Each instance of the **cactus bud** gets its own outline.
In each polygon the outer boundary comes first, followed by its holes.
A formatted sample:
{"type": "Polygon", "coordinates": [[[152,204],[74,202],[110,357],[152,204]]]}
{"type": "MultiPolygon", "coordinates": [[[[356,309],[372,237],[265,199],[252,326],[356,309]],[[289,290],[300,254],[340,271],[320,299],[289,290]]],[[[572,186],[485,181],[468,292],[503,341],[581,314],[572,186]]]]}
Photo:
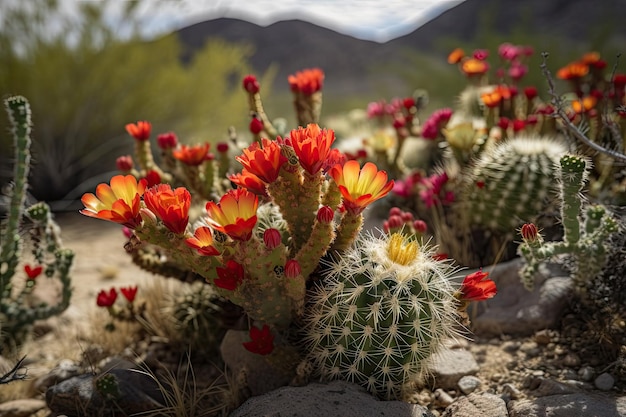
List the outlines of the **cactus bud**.
{"type": "Polygon", "coordinates": [[[260,89],[260,85],[254,75],[248,75],[244,77],[243,82],[243,88],[249,93],[254,94],[258,93],[260,89]]]}
{"type": "Polygon", "coordinates": [[[157,136],[157,143],[159,147],[160,148],[164,150],[174,148],[177,146],[178,142],[177,136],[172,132],[166,132],[168,133],[161,134],[157,136]]]}
{"type": "Polygon", "coordinates": [[[520,231],[523,239],[527,242],[534,242],[538,240],[538,230],[536,226],[532,223],[527,223],[522,226],[520,231]]]}
{"type": "Polygon", "coordinates": [[[264,231],[263,240],[266,246],[269,250],[273,250],[281,244],[281,236],[280,231],[274,228],[269,228],[264,231]]]}
{"type": "Polygon", "coordinates": [[[331,222],[333,222],[332,221],[334,217],[334,211],[328,206],[323,206],[318,210],[317,217],[317,221],[327,224],[331,222]]]}
{"type": "Polygon", "coordinates": [[[301,273],[301,267],[298,261],[291,259],[293,260],[288,260],[285,265],[284,271],[285,277],[290,278],[294,278],[298,277],[301,273]]]}
{"type": "Polygon", "coordinates": [[[422,220],[415,220],[413,223],[413,227],[417,233],[424,234],[427,230],[427,224],[422,220]]]}
{"type": "Polygon", "coordinates": [[[131,156],[129,155],[124,155],[126,156],[121,156],[116,159],[116,166],[118,170],[124,173],[126,173],[130,172],[133,168],[133,160],[131,156]]]}
{"type": "Polygon", "coordinates": [[[251,122],[250,120],[249,128],[250,132],[254,134],[258,134],[262,131],[263,131],[264,126],[262,121],[256,117],[252,117],[251,122]]]}

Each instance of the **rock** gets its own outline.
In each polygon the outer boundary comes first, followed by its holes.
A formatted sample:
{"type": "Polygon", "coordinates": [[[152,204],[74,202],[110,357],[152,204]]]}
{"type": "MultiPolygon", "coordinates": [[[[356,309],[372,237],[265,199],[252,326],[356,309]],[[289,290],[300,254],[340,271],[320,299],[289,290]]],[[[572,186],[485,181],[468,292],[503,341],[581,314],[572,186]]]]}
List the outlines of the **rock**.
{"type": "Polygon", "coordinates": [[[626,415],[626,397],[613,398],[590,393],[579,392],[577,393],[558,395],[553,395],[539,398],[513,401],[508,403],[509,417],[537,417],[541,416],[560,417],[622,417],[626,415]]]}
{"type": "Polygon", "coordinates": [[[77,376],[80,372],[80,366],[74,361],[67,359],[63,359],[48,373],[36,379],[34,383],[34,387],[37,392],[44,392],[51,386],[75,376],[77,376]]]}
{"type": "Polygon", "coordinates": [[[466,395],[471,393],[475,391],[481,384],[481,380],[473,375],[468,375],[461,377],[457,384],[460,390],[466,395]]]}
{"type": "Polygon", "coordinates": [[[378,417],[383,416],[406,417],[434,417],[425,407],[398,401],[379,401],[358,385],[344,381],[335,381],[327,384],[314,383],[301,387],[283,387],[259,396],[250,398],[240,407],[231,413],[229,417],[316,417],[320,416],[329,417],[378,417]]]}
{"type": "Polygon", "coordinates": [[[46,402],[50,410],[58,414],[65,414],[76,417],[88,417],[102,415],[106,410],[106,415],[111,417],[124,416],[135,414],[143,414],[148,411],[153,411],[165,407],[164,385],[159,383],[151,376],[140,370],[114,369],[100,375],[85,374],[73,377],[49,388],[46,393],[46,402]],[[117,384],[116,393],[102,394],[96,387],[96,381],[106,375],[114,377],[114,384],[117,384]]]}
{"type": "Polygon", "coordinates": [[[479,367],[471,352],[464,349],[444,349],[433,357],[433,366],[431,370],[436,386],[445,389],[455,389],[459,380],[464,376],[476,374],[479,370],[479,367]]]}
{"type": "Polygon", "coordinates": [[[521,397],[521,393],[513,384],[509,383],[505,383],[502,387],[502,392],[506,395],[508,399],[517,399],[521,397]]]}
{"type": "Polygon", "coordinates": [[[531,394],[537,397],[549,396],[556,395],[575,393],[579,391],[577,388],[548,378],[540,377],[535,377],[531,379],[528,387],[531,391],[531,394]]]}
{"type": "Polygon", "coordinates": [[[486,337],[498,336],[502,334],[529,336],[540,330],[554,327],[567,304],[571,288],[571,279],[555,267],[543,268],[542,273],[538,274],[533,292],[526,290],[519,279],[519,270],[523,264],[522,260],[518,258],[511,261],[495,265],[493,268],[484,268],[490,273],[489,277],[496,282],[498,289],[498,295],[492,299],[479,303],[474,303],[470,308],[469,314],[472,318],[472,329],[477,336],[486,337]]]}
{"type": "Polygon", "coordinates": [[[488,393],[476,394],[478,393],[472,393],[467,396],[460,398],[446,408],[441,417],[474,417],[478,416],[485,417],[507,417],[507,408],[505,402],[499,396],[488,393]]]}
{"type": "Polygon", "coordinates": [[[267,356],[262,356],[248,351],[243,347],[243,343],[249,341],[249,335],[248,331],[228,330],[225,335],[220,346],[221,355],[228,368],[232,371],[233,375],[242,376],[245,378],[245,382],[252,396],[260,395],[289,384],[289,382],[295,377],[293,370],[288,367],[284,369],[279,369],[276,364],[269,361],[267,356]]]}
{"type": "Polygon", "coordinates": [[[604,391],[610,391],[613,386],[615,381],[613,377],[613,376],[608,373],[602,373],[594,380],[594,384],[597,389],[604,391]]]}
{"type": "Polygon", "coordinates": [[[18,399],[0,404],[0,417],[29,417],[46,407],[46,403],[42,400],[36,399],[18,399]]]}
{"type": "Polygon", "coordinates": [[[548,331],[545,329],[535,333],[534,338],[535,342],[540,345],[548,345],[551,341],[551,337],[548,331]]]}
{"type": "Polygon", "coordinates": [[[563,359],[562,361],[563,365],[568,367],[572,367],[574,368],[579,366],[581,361],[580,358],[577,354],[573,353],[567,353],[563,359]]]}
{"type": "Polygon", "coordinates": [[[578,375],[581,380],[587,382],[591,381],[594,375],[594,370],[592,367],[588,366],[583,366],[585,367],[580,368],[578,372],[578,375]]]}

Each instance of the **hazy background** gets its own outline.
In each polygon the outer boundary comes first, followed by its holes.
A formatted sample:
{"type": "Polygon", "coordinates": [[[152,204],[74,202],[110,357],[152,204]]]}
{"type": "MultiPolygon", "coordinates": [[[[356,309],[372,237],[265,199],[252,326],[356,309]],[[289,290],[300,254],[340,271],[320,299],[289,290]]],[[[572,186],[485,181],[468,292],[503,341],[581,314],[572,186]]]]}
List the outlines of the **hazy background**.
{"type": "MultiPolygon", "coordinates": [[[[153,140],[159,132],[175,131],[183,142],[224,141],[231,125],[245,138],[249,119],[241,79],[251,72],[261,80],[264,103],[271,118],[284,117],[295,127],[286,75],[304,68],[318,66],[326,72],[322,122],[366,107],[370,101],[409,96],[417,89],[427,89],[431,101],[422,117],[441,106],[451,106],[466,81],[456,67],[446,63],[447,54],[457,46],[471,53],[476,48],[488,48],[495,57],[497,46],[504,41],[534,46],[536,53],[524,83],[536,85],[544,95],[545,83],[538,69],[540,51],[550,52],[550,67],[555,69],[593,49],[623,73],[625,65],[615,57],[626,41],[626,28],[618,19],[626,15],[625,0],[524,0],[388,0],[384,2],[363,0],[160,1],[4,0],[0,5],[0,95],[22,94],[32,102],[34,126],[33,165],[30,191],[35,198],[48,201],[59,211],[114,173],[116,156],[131,153],[133,143],[123,128],[126,123],[147,119],[154,124],[153,140]]],[[[12,144],[4,115],[0,120],[0,185],[9,181],[12,174],[12,144]]]]}

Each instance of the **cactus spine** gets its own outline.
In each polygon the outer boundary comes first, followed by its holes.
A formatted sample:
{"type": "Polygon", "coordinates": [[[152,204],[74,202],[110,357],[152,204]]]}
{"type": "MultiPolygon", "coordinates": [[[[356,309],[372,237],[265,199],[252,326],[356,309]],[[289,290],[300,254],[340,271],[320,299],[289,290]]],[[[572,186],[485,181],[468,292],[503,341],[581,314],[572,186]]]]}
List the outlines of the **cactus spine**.
{"type": "Polygon", "coordinates": [[[359,238],[355,246],[330,264],[329,272],[324,281],[312,291],[310,306],[305,313],[304,338],[307,357],[323,380],[342,379],[356,382],[377,396],[387,399],[400,398],[411,383],[418,382],[427,374],[430,358],[441,348],[443,343],[457,334],[457,302],[450,279],[456,270],[449,262],[433,260],[433,250],[399,234],[379,238],[368,236],[359,238]]]}
{"type": "Polygon", "coordinates": [[[563,241],[555,242],[544,242],[540,235],[536,233],[524,236],[524,242],[518,249],[527,262],[521,272],[522,279],[526,288],[532,288],[534,275],[541,262],[559,254],[571,254],[575,262],[575,267],[572,276],[576,290],[584,302],[587,298],[587,283],[599,274],[606,262],[607,244],[607,239],[618,230],[617,221],[600,205],[589,205],[582,214],[583,201],[580,193],[585,183],[590,164],[584,157],[573,155],[564,155],[560,160],[560,167],[558,174],[560,180],[561,218],[564,229],[563,241]]]}
{"type": "Polygon", "coordinates": [[[62,248],[58,227],[52,218],[49,207],[44,203],[37,203],[25,210],[24,206],[30,162],[30,147],[31,115],[29,103],[24,97],[14,96],[4,101],[12,127],[15,149],[14,185],[11,191],[8,215],[1,234],[0,263],[0,352],[14,349],[24,341],[32,324],[36,321],[60,314],[68,307],[71,296],[71,282],[69,273],[73,258],[73,252],[62,248]],[[30,232],[33,243],[33,256],[38,265],[42,266],[47,277],[57,277],[62,285],[61,299],[58,304],[51,306],[44,304],[32,305],[26,300],[36,285],[35,279],[28,279],[19,291],[14,291],[14,280],[17,268],[21,260],[22,250],[22,240],[20,234],[20,226],[25,216],[33,223],[30,232]]]}

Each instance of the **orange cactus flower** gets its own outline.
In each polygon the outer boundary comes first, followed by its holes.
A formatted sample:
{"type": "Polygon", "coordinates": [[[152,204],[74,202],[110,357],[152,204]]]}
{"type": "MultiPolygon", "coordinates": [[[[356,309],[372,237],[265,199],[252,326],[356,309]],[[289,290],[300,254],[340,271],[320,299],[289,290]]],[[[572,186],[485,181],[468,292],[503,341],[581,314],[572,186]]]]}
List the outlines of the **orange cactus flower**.
{"type": "Polygon", "coordinates": [[[127,132],[134,138],[139,141],[145,141],[149,139],[151,131],[151,124],[146,121],[138,121],[136,124],[130,123],[125,126],[127,132]]]}
{"type": "Polygon", "coordinates": [[[579,79],[588,74],[589,70],[589,66],[585,63],[581,62],[574,62],[558,70],[556,75],[558,79],[569,80],[579,79]]]}
{"type": "Polygon", "coordinates": [[[474,58],[470,58],[464,60],[461,65],[461,69],[466,76],[481,75],[486,73],[489,68],[488,62],[482,61],[474,58]]]}
{"type": "Polygon", "coordinates": [[[236,240],[246,241],[250,239],[254,227],[257,221],[256,211],[258,206],[258,197],[243,187],[230,191],[222,196],[219,203],[209,202],[205,205],[211,223],[215,229],[226,234],[236,240]]]}
{"type": "Polygon", "coordinates": [[[597,98],[593,96],[586,96],[579,100],[573,100],[571,104],[573,111],[578,114],[582,113],[587,112],[594,108],[597,103],[597,98]]]}
{"type": "Polygon", "coordinates": [[[601,59],[600,55],[598,52],[592,51],[594,52],[589,52],[585,54],[581,57],[580,62],[586,64],[593,64],[600,61],[601,59]]]}
{"type": "Polygon", "coordinates": [[[322,89],[324,77],[324,72],[319,68],[313,68],[300,71],[288,76],[288,81],[292,92],[297,93],[299,92],[305,95],[311,95],[322,89]]]}
{"type": "Polygon", "coordinates": [[[309,174],[314,175],[322,169],[330,153],[331,147],[335,139],[334,131],[320,128],[317,124],[310,124],[305,128],[300,127],[296,130],[292,130],[290,134],[291,143],[297,156],[298,156],[300,164],[309,174]]]}
{"type": "Polygon", "coordinates": [[[343,206],[349,212],[356,215],[362,212],[371,203],[383,197],[389,193],[393,187],[394,181],[387,181],[388,177],[386,171],[379,171],[374,163],[368,162],[361,169],[359,163],[354,160],[349,160],[343,166],[335,165],[329,172],[330,176],[334,179],[343,197],[343,206]]]}
{"type": "Polygon", "coordinates": [[[258,142],[255,142],[246,149],[243,150],[243,154],[235,158],[240,162],[248,171],[256,176],[266,183],[272,183],[277,179],[281,167],[288,160],[285,156],[281,154],[281,149],[278,143],[265,138],[262,138],[262,147],[259,146],[258,142]]]}
{"type": "Polygon", "coordinates": [[[244,187],[255,194],[261,196],[266,196],[267,192],[266,188],[267,184],[258,177],[250,172],[244,168],[241,173],[233,174],[228,177],[230,181],[240,187],[244,187]]]}
{"type": "Polygon", "coordinates": [[[147,186],[147,182],[144,178],[138,182],[136,178],[132,175],[118,175],[111,179],[110,186],[104,183],[100,184],[96,187],[96,195],[89,193],[84,194],[81,200],[86,207],[80,213],[90,217],[106,220],[124,225],[131,229],[136,228],[142,221],[140,214],[140,200],[147,186]]]}
{"type": "Polygon", "coordinates": [[[144,201],[148,209],[161,219],[166,227],[174,233],[181,234],[185,232],[189,219],[189,209],[191,201],[191,196],[189,191],[183,187],[179,187],[173,190],[169,184],[159,184],[146,190],[144,194],[144,201]]]}
{"type": "Polygon", "coordinates": [[[460,291],[461,293],[460,299],[463,301],[480,301],[492,298],[496,295],[497,291],[496,284],[491,280],[487,278],[488,274],[480,270],[468,275],[464,278],[460,291]]]}
{"type": "Polygon", "coordinates": [[[216,247],[213,245],[214,241],[210,227],[202,226],[196,229],[194,233],[194,237],[188,238],[185,240],[185,244],[191,248],[197,250],[200,255],[207,256],[216,256],[220,254],[216,247]]]}
{"type": "Polygon", "coordinates": [[[463,49],[461,48],[455,48],[449,55],[447,59],[448,63],[451,64],[457,64],[465,57],[465,53],[463,49]]]}
{"type": "Polygon", "coordinates": [[[481,99],[482,101],[487,107],[492,108],[499,106],[502,101],[502,96],[498,90],[499,89],[495,89],[495,90],[488,92],[482,93],[481,95],[481,99]]]}
{"type": "Polygon", "coordinates": [[[178,160],[182,162],[187,165],[193,166],[197,166],[201,164],[206,160],[209,159],[209,153],[210,143],[203,143],[205,144],[193,145],[194,146],[181,145],[178,149],[173,150],[172,155],[178,160]]]}

